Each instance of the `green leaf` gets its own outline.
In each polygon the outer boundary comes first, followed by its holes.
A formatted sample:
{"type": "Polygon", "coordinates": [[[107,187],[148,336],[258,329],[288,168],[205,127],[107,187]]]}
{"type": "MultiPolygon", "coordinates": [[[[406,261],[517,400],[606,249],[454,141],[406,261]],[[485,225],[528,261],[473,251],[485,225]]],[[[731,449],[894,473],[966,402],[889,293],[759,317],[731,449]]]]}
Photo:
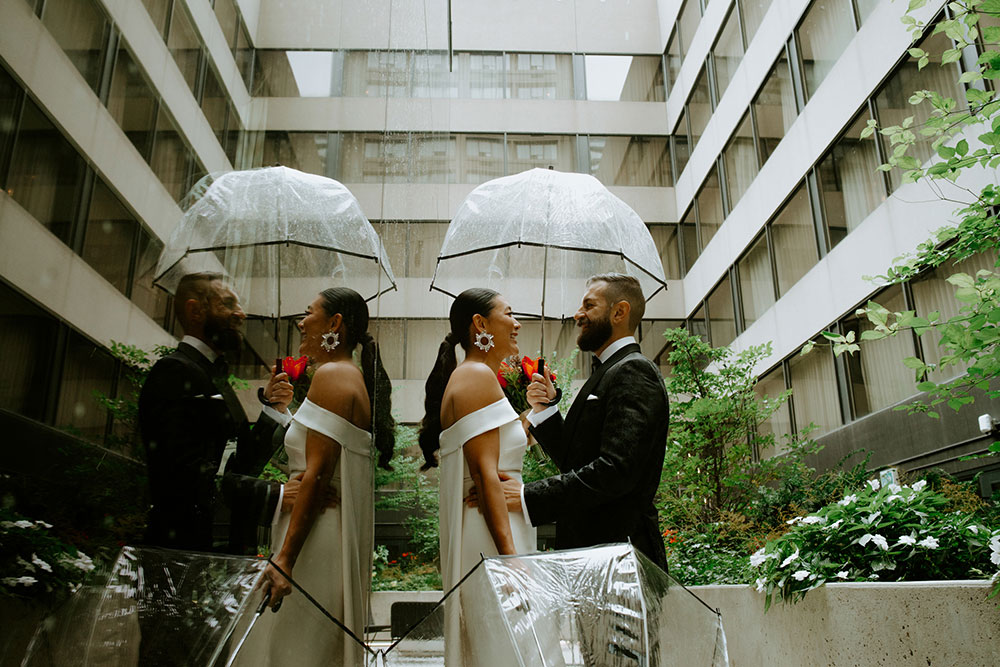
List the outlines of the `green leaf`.
{"type": "Polygon", "coordinates": [[[937,388],[937,384],[929,381],[925,381],[920,383],[916,385],[917,390],[923,392],[929,392],[934,390],[937,388]]]}
{"type": "Polygon", "coordinates": [[[939,156],[945,159],[953,158],[956,152],[954,148],[946,146],[941,146],[936,150],[939,156]]]}
{"type": "Polygon", "coordinates": [[[946,282],[947,282],[958,287],[967,287],[971,288],[976,284],[973,278],[967,274],[959,272],[955,274],[951,275],[946,278],[946,282]]]}
{"type": "Polygon", "coordinates": [[[958,155],[963,156],[967,154],[969,147],[967,141],[963,139],[956,145],[956,151],[958,155]]]}
{"type": "Polygon", "coordinates": [[[814,341],[810,340],[803,346],[800,352],[800,356],[804,356],[811,352],[815,345],[814,341]]]}
{"type": "Polygon", "coordinates": [[[959,79],[959,83],[965,84],[974,81],[981,80],[983,77],[981,73],[976,71],[967,71],[962,74],[959,79]]]}
{"type": "Polygon", "coordinates": [[[907,367],[914,370],[921,370],[926,367],[926,364],[920,359],[916,357],[908,357],[903,359],[903,364],[907,367]]]}
{"type": "Polygon", "coordinates": [[[928,417],[935,419],[939,419],[940,417],[939,413],[935,411],[929,411],[926,413],[928,417]]]}
{"type": "Polygon", "coordinates": [[[827,331],[824,331],[820,334],[825,338],[832,341],[837,341],[842,339],[841,335],[836,333],[827,331]]]}
{"type": "Polygon", "coordinates": [[[912,12],[926,5],[927,0],[910,0],[909,5],[908,3],[907,13],[912,12]]]}
{"type": "Polygon", "coordinates": [[[961,50],[956,48],[952,48],[954,49],[949,49],[943,52],[941,56],[941,65],[944,65],[958,61],[961,57],[961,50]]]}
{"type": "Polygon", "coordinates": [[[861,333],[860,339],[863,341],[874,340],[880,340],[886,338],[888,334],[884,331],[870,330],[866,330],[861,333]]]}
{"type": "Polygon", "coordinates": [[[981,29],[981,33],[984,43],[990,44],[1000,42],[1000,26],[983,26],[981,29]]]}

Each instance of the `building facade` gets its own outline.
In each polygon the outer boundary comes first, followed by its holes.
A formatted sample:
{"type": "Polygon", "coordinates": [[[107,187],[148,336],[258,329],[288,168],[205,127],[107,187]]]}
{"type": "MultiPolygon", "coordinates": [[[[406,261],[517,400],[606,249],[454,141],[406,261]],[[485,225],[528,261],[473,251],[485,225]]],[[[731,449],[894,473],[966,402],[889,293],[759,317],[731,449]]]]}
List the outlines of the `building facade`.
{"type": "MultiPolygon", "coordinates": [[[[942,270],[885,290],[867,281],[949,219],[953,205],[875,168],[887,159],[887,141],[859,136],[870,117],[888,126],[915,112],[906,101],[914,89],[933,88],[964,100],[956,79],[977,57],[917,71],[898,4],[885,0],[520,0],[496,4],[466,0],[380,0],[362,3],[266,0],[0,0],[0,315],[3,350],[0,415],[40,428],[53,427],[113,450],[115,429],[93,394],[120,395],[128,386],[109,347],[116,341],[150,348],[175,341],[170,299],[151,284],[156,257],[182,213],[183,196],[206,173],[278,164],[339,179],[356,195],[387,247],[399,288],[371,304],[400,422],[415,423],[422,417],[423,385],[447,328],[448,298],[428,289],[448,222],[471,189],[488,180],[538,166],[592,174],[640,214],[660,250],[669,287],[650,302],[640,332],[643,349],[669,372],[661,332],[677,325],[736,348],[772,340],[774,353],[761,366],[761,392],[794,391],[768,428],[784,434],[813,423],[825,449],[818,463],[829,466],[858,446],[873,451],[872,465],[919,469],[937,464],[965,475],[985,464],[958,460],[990,443],[977,432],[976,415],[1000,407],[985,400],[930,425],[891,409],[915,394],[912,373],[899,362],[903,357],[940,358],[934,341],[903,336],[865,346],[859,355],[837,359],[825,348],[800,358],[799,350],[823,330],[864,331],[854,309],[874,297],[892,310],[955,311],[942,270]]],[[[269,328],[253,323],[242,372],[257,379],[276,350],[269,328]]],[[[572,323],[546,323],[545,337],[564,358],[576,344],[572,323]]],[[[524,322],[521,348],[532,355],[540,345],[541,324],[524,322]]],[[[927,51],[948,49],[945,35],[927,36],[927,51]]],[[[928,21],[945,8],[933,0],[920,13],[928,21]]],[[[1000,476],[986,461],[985,490],[1000,476]]],[[[982,258],[969,260],[967,271],[992,264],[982,258]]]]}

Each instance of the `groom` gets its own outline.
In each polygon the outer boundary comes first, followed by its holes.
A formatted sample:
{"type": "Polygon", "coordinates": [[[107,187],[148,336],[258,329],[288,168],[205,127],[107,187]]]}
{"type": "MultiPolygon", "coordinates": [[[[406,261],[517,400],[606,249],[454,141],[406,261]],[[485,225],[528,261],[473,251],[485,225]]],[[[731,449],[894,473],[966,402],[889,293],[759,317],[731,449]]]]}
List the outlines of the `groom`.
{"type": "Polygon", "coordinates": [[[564,420],[556,407],[547,405],[557,394],[548,376],[535,374],[526,394],[533,411],[527,417],[533,434],[562,473],[558,475],[522,486],[515,479],[504,482],[509,511],[523,511],[530,524],[556,523],[556,548],[562,549],[628,541],[665,571],[666,555],[653,501],[660,480],[668,426],[668,401],[662,377],[655,364],[642,355],[633,335],[644,313],[645,301],[637,279],[622,274],[606,274],[590,277],[581,306],[574,318],[579,329],[578,348],[596,354],[595,369],[578,394],[564,420]]]}
{"type": "Polygon", "coordinates": [[[293,499],[298,485],[293,479],[284,493],[280,484],[256,479],[280,443],[290,416],[286,411],[293,391],[284,374],[273,375],[263,394],[273,407],[265,407],[253,428],[228,381],[229,373],[223,354],[238,350],[242,340],[240,330],[245,319],[236,294],[223,283],[219,274],[202,273],[183,276],[174,295],[175,312],[185,334],[175,351],[156,362],[144,383],[139,400],[139,423],[146,450],[151,506],[146,542],[157,546],[198,551],[221,551],[236,554],[256,553],[257,525],[269,525],[279,505],[293,499]],[[228,543],[215,544],[213,530],[220,491],[231,511],[228,543]]]}

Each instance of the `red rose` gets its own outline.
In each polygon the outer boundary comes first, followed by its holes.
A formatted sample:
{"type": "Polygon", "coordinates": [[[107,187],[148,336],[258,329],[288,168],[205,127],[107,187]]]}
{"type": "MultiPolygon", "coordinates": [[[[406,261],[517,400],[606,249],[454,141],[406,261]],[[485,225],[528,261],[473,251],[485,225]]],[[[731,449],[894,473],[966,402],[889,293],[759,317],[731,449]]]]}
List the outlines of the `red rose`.
{"type": "Polygon", "coordinates": [[[288,376],[290,381],[294,382],[300,378],[304,373],[308,365],[308,356],[302,356],[297,359],[293,359],[290,355],[282,361],[282,369],[288,376]]]}

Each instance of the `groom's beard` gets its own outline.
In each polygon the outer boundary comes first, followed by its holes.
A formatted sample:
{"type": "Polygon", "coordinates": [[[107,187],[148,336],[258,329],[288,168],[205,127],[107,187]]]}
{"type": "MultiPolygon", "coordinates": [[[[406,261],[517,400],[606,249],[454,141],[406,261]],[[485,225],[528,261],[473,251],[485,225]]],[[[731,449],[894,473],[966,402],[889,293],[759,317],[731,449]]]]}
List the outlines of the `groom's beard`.
{"type": "Polygon", "coordinates": [[[212,347],[220,352],[238,352],[242,344],[242,336],[239,330],[233,327],[228,318],[223,319],[207,318],[205,325],[205,334],[212,347]]]}
{"type": "Polygon", "coordinates": [[[578,347],[585,352],[591,352],[600,348],[612,335],[612,327],[609,316],[599,320],[586,320],[586,326],[582,328],[577,340],[578,347]]]}

